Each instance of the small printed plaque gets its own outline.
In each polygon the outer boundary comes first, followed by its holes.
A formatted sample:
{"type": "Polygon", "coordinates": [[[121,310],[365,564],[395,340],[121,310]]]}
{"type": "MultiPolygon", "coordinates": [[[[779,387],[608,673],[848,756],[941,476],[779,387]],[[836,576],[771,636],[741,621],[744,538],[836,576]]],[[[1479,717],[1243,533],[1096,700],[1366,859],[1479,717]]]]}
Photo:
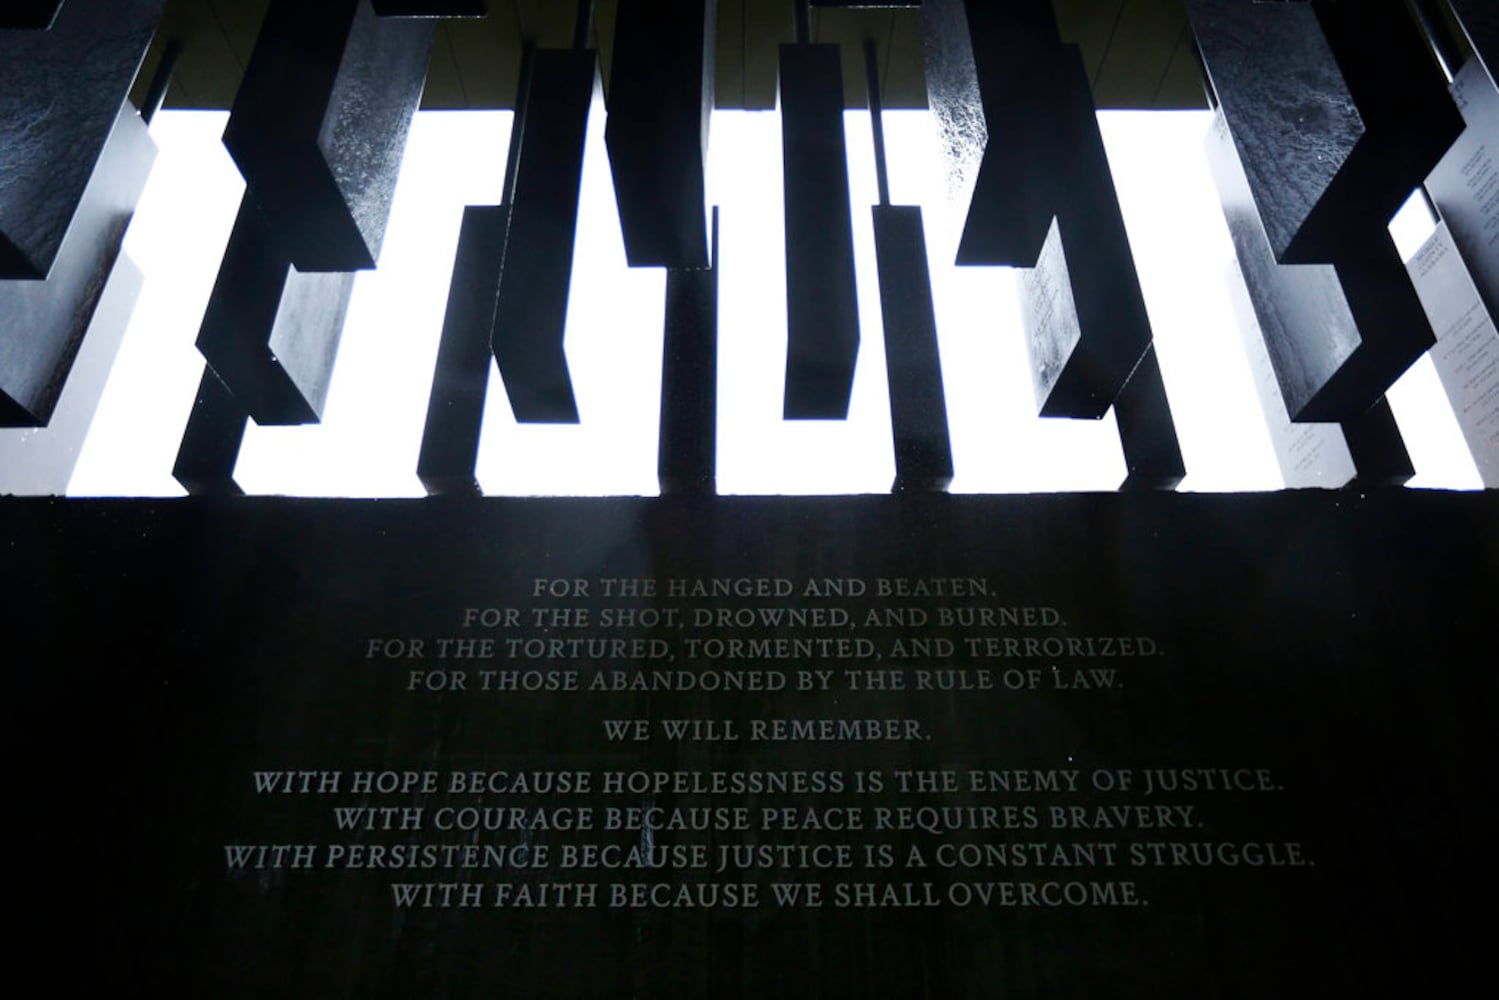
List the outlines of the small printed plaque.
{"type": "Polygon", "coordinates": [[[1347,484],[1357,472],[1342,429],[1337,423],[1294,423],[1289,416],[1253,304],[1239,264],[1230,264],[1227,283],[1233,302],[1244,349],[1276,458],[1287,487],[1292,489],[1314,487],[1338,488],[1347,484]]]}
{"type": "Polygon", "coordinates": [[[1499,163],[1499,90],[1478,61],[1470,60],[1453,80],[1452,93],[1468,126],[1428,177],[1424,187],[1448,227],[1453,244],[1460,250],[1479,292],[1491,313],[1499,309],[1499,163]]]}
{"type": "Polygon", "coordinates": [[[1436,332],[1437,342],[1430,354],[1485,487],[1499,487],[1499,335],[1446,222],[1442,222],[1408,264],[1418,294],[1436,332]]]}

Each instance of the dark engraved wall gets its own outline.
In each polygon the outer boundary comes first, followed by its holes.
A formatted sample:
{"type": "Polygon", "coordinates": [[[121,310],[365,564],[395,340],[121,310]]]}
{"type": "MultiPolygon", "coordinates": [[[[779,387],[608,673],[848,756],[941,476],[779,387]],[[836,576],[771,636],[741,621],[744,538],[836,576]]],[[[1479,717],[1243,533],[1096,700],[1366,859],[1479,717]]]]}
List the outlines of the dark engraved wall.
{"type": "Polygon", "coordinates": [[[1466,990],[1484,923],[1471,917],[1493,875],[1492,607],[1499,570],[1499,508],[1490,496],[1381,491],[1235,496],[1118,495],[792,499],[56,502],[7,500],[0,509],[12,685],[4,713],[15,807],[4,838],[28,919],[9,939],[14,956],[69,946],[90,957],[69,972],[85,987],[225,996],[964,996],[1319,997],[1372,991],[1444,997],[1466,990]]]}

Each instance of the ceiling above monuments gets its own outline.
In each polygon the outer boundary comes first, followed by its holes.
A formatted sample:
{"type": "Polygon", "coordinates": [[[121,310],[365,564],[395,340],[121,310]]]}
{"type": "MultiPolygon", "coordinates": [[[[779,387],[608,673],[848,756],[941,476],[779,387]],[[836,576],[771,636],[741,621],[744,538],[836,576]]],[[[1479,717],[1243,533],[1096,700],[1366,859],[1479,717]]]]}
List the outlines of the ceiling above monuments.
{"type": "MultiPolygon", "coordinates": [[[[1054,0],[1063,39],[1080,45],[1100,108],[1203,108],[1205,101],[1180,0],[1054,0]]],[[[488,19],[444,21],[439,28],[423,102],[429,109],[480,109],[513,106],[522,40],[549,47],[566,47],[571,41],[576,5],[568,0],[488,0],[488,19]]],[[[167,0],[164,24],[145,67],[150,71],[171,39],[181,42],[182,50],[167,107],[226,108],[232,101],[269,0],[167,0]]],[[[825,9],[812,10],[812,40],[844,45],[845,94],[850,106],[864,106],[861,43],[874,39],[879,49],[887,107],[917,107],[926,104],[917,9],[825,9]]],[[[767,109],[775,104],[776,44],[793,39],[793,0],[719,0],[715,99],[720,108],[767,109]]],[[[611,43],[618,0],[596,0],[594,35],[606,85],[611,61],[611,43]]]]}

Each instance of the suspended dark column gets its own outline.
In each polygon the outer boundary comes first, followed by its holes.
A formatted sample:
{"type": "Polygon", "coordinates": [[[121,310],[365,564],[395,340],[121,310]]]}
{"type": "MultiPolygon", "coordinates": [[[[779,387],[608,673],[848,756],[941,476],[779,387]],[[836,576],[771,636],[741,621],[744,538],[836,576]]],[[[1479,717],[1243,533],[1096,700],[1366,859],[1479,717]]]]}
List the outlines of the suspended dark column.
{"type": "Polygon", "coordinates": [[[859,330],[846,152],[843,128],[843,94],[839,50],[837,45],[792,44],[779,47],[778,103],[782,122],[788,349],[784,404],[785,419],[846,419],[859,343],[859,330]]]}
{"type": "Polygon", "coordinates": [[[896,492],[945,489],[953,477],[953,464],[921,209],[914,206],[879,205],[872,208],[878,270],[896,472],[893,488],[896,492]]]}
{"type": "Polygon", "coordinates": [[[72,214],[72,222],[52,259],[49,276],[44,280],[18,279],[0,280],[0,426],[41,426],[50,419],[118,253],[126,228],[155,159],[156,147],[139,115],[127,104],[117,107],[110,132],[72,214]]]}
{"type": "Polygon", "coordinates": [[[233,478],[248,418],[243,406],[215,375],[212,369],[205,366],[173,469],[173,476],[191,495],[241,495],[243,491],[233,478]]]}
{"type": "Polygon", "coordinates": [[[372,7],[377,15],[388,17],[467,18],[487,17],[486,0],[372,0],[372,7]]]}
{"type": "Polygon", "coordinates": [[[1486,69],[1492,81],[1499,85],[1499,6],[1491,0],[1448,0],[1472,48],[1486,69]]]}
{"type": "Polygon", "coordinates": [[[1035,268],[1026,277],[1029,351],[1039,411],[1043,416],[1097,418],[1107,411],[1151,343],[1151,331],[1098,124],[1086,70],[1077,47],[1061,44],[1049,0],[1030,0],[1002,5],[933,0],[922,8],[928,90],[947,150],[949,168],[960,189],[958,209],[965,220],[958,246],[957,263],[1035,268]]]}
{"type": "Polygon", "coordinates": [[[503,206],[467,206],[463,216],[416,473],[430,494],[479,493],[475,468],[491,362],[490,338],[509,213],[503,206]]]}
{"type": "Polygon", "coordinates": [[[282,251],[250,193],[246,191],[199,331],[197,346],[224,385],[237,397],[242,408],[261,425],[304,424],[319,421],[326,398],[355,276],[352,272],[304,273],[297,270],[282,251]]]}
{"type": "Polygon", "coordinates": [[[602,113],[602,90],[593,49],[578,48],[569,50],[538,50],[531,56],[521,90],[515,127],[522,130],[519,142],[512,144],[514,187],[508,194],[509,228],[495,311],[492,348],[516,419],[521,422],[577,423],[578,413],[564,351],[565,326],[574,251],[583,157],[593,113],[602,113]]]}
{"type": "Polygon", "coordinates": [[[710,117],[714,96],[714,62],[717,0],[620,0],[616,22],[605,133],[627,258],[630,265],[696,269],[708,266],[708,239],[705,177],[710,117]]]}
{"type": "Polygon", "coordinates": [[[1415,475],[1415,470],[1403,438],[1387,400],[1382,397],[1368,411],[1341,423],[1346,443],[1357,472],[1350,486],[1401,486],[1415,475]]]}
{"type": "Polygon", "coordinates": [[[45,278],[51,270],[86,190],[99,171],[100,160],[161,15],[162,0],[72,0],[48,30],[0,30],[0,278],[45,278]]]}
{"type": "Polygon", "coordinates": [[[879,204],[872,209],[895,464],[893,491],[942,490],[950,484],[954,472],[922,214],[920,207],[890,205],[877,46],[870,40],[864,44],[866,87],[874,149],[879,204]]]}
{"type": "Polygon", "coordinates": [[[1277,265],[1252,197],[1249,182],[1221,112],[1216,117],[1208,142],[1208,156],[1237,256],[1287,410],[1293,421],[1338,422],[1359,416],[1375,404],[1389,385],[1435,341],[1432,331],[1405,268],[1384,225],[1362,231],[1355,250],[1346,250],[1335,264],[1277,265]]]}
{"type": "Polygon", "coordinates": [[[7,0],[6,6],[0,10],[0,29],[46,29],[51,26],[62,4],[62,0],[7,0]]]}
{"type": "Polygon", "coordinates": [[[1152,342],[1151,330],[1123,220],[1111,178],[1080,53],[1074,46],[1063,46],[1052,61],[1033,67],[1039,85],[1049,86],[1056,115],[1049,127],[1058,142],[1051,166],[1055,186],[1048,197],[1055,213],[1033,268],[1022,280],[1036,294],[1058,294],[1068,307],[1063,322],[1030,325],[1027,340],[1040,415],[1095,419],[1106,413],[1152,342]]]}
{"type": "Polygon", "coordinates": [[[701,269],[670,269],[667,274],[658,465],[658,478],[662,492],[713,492],[716,475],[716,443],[718,311],[718,209],[712,209],[711,268],[701,269]]]}
{"type": "Polygon", "coordinates": [[[411,120],[421,95],[435,25],[430,19],[377,18],[367,0],[326,0],[315,5],[295,0],[272,0],[231,112],[223,139],[288,258],[302,271],[347,271],[375,267],[411,120]]]}
{"type": "Polygon", "coordinates": [[[1171,490],[1180,483],[1186,472],[1155,349],[1152,344],[1126,383],[1114,406],[1127,472],[1120,490],[1171,490]]]}
{"type": "Polygon", "coordinates": [[[1328,263],[1374,226],[1384,226],[1461,131],[1462,121],[1445,90],[1445,83],[1401,0],[1299,3],[1245,3],[1238,0],[1188,0],[1187,9],[1217,102],[1226,120],[1275,259],[1281,263],[1328,263]]]}
{"type": "Polygon", "coordinates": [[[1014,0],[1008,4],[966,3],[962,0],[927,0],[921,6],[925,74],[930,105],[945,146],[949,184],[963,222],[955,263],[1033,267],[1056,210],[1052,176],[1060,166],[1054,130],[1061,115],[1045,83],[1032,78],[1036,65],[1054,59],[1062,46],[1049,0],[1014,0]]]}

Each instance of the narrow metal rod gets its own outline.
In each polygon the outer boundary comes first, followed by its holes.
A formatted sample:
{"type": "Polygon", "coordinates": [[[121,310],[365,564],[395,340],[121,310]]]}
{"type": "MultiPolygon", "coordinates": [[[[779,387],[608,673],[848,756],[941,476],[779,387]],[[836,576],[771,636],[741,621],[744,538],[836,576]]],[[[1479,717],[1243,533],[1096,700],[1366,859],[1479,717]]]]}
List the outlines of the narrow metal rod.
{"type": "Polygon", "coordinates": [[[164,103],[170,83],[182,50],[181,41],[173,37],[167,44],[144,97],[140,113],[144,122],[149,125],[164,103]]]}
{"type": "Polygon", "coordinates": [[[534,64],[534,46],[529,42],[523,42],[515,102],[501,197],[501,204],[513,204],[517,172],[523,149],[522,140],[529,102],[532,71],[534,64]]]}
{"type": "Polygon", "coordinates": [[[882,119],[878,57],[876,43],[872,40],[865,40],[864,49],[868,103],[871,120],[879,201],[880,206],[889,205],[890,201],[885,144],[882,119]]]}
{"type": "Polygon", "coordinates": [[[799,44],[806,44],[811,42],[810,9],[809,0],[795,0],[795,41],[799,44]]]}
{"type": "Polygon", "coordinates": [[[1464,60],[1463,50],[1443,19],[1440,12],[1434,8],[1432,0],[1411,0],[1410,7],[1414,12],[1423,35],[1440,68],[1448,81],[1453,79],[1464,60]]]}
{"type": "Polygon", "coordinates": [[[573,49],[588,49],[588,40],[592,25],[594,6],[593,0],[578,0],[577,11],[574,28],[573,49]]]}

